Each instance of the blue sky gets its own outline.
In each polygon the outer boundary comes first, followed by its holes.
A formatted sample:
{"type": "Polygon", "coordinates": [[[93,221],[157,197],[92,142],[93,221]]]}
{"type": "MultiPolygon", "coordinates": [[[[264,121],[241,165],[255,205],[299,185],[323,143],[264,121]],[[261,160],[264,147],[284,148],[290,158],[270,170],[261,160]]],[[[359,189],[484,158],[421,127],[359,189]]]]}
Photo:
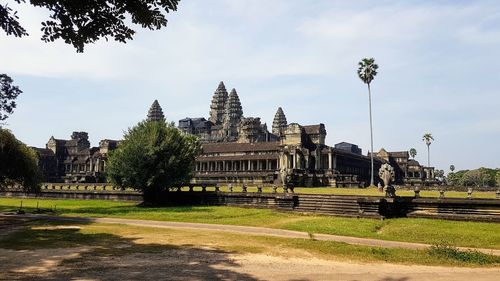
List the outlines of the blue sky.
{"type": "Polygon", "coordinates": [[[29,145],[43,147],[50,137],[69,138],[72,131],[87,131],[94,146],[103,138],[120,139],[126,129],[144,118],[153,100],[158,99],[168,119],[175,122],[184,117],[207,117],[211,98],[219,82],[224,81],[228,89],[237,88],[245,116],[259,117],[270,126],[278,105],[282,107],[289,122],[308,124],[325,123],[327,130],[327,143],[331,145],[343,141],[356,143],[367,153],[369,146],[369,125],[367,88],[356,75],[357,62],[364,57],[374,57],[381,68],[372,84],[375,151],[383,147],[391,152],[417,148],[417,160],[426,164],[426,147],[420,138],[428,131],[436,137],[431,147],[431,165],[447,170],[451,163],[459,169],[476,168],[481,166],[500,167],[500,98],[498,85],[500,75],[500,1],[322,1],[194,0],[180,2],[179,11],[170,15],[168,27],[160,31],[137,30],[136,38],[127,44],[103,41],[86,47],[85,53],[79,55],[72,47],[61,42],[46,44],[41,41],[40,22],[46,18],[46,11],[21,4],[19,14],[31,37],[22,39],[0,35],[0,53],[5,54],[0,61],[0,73],[8,73],[25,92],[18,99],[18,108],[8,120],[8,127],[23,141],[29,145]]]}

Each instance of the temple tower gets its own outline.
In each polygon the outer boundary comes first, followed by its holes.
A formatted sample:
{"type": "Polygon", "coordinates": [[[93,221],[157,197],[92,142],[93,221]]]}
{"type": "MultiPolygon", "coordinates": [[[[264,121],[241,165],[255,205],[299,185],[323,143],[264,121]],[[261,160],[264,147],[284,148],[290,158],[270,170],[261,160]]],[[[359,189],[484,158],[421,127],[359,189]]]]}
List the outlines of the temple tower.
{"type": "Polygon", "coordinates": [[[242,118],[240,123],[238,137],[237,143],[252,143],[261,142],[265,141],[266,136],[265,127],[261,123],[260,118],[246,117],[247,118],[242,118]]]}
{"type": "Polygon", "coordinates": [[[213,96],[210,108],[209,119],[213,124],[222,124],[223,122],[226,104],[226,103],[228,99],[228,95],[227,91],[223,82],[221,81],[213,96]]]}
{"type": "Polygon", "coordinates": [[[147,116],[147,120],[150,121],[164,121],[165,119],[162,109],[157,100],[155,100],[151,106],[148,112],[147,116]]]}
{"type": "Polygon", "coordinates": [[[225,107],[224,119],[223,124],[223,128],[227,137],[237,137],[238,133],[238,127],[242,117],[243,117],[243,113],[241,103],[239,99],[238,95],[235,89],[233,88],[230,93],[225,107]]]}
{"type": "Polygon", "coordinates": [[[284,135],[284,131],[287,126],[287,122],[286,117],[281,107],[279,107],[274,117],[272,128],[272,133],[280,137],[282,137],[284,135]]]}

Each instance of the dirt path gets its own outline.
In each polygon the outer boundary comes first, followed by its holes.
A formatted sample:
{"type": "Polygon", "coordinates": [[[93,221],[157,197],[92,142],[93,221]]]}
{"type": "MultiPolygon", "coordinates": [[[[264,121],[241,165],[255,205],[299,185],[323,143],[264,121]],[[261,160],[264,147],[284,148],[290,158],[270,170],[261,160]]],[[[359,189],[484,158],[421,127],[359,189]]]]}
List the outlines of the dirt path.
{"type": "Polygon", "coordinates": [[[500,268],[463,268],[397,265],[380,263],[364,263],[331,261],[314,258],[290,258],[271,256],[260,254],[234,254],[210,248],[177,248],[163,249],[157,252],[134,252],[118,255],[100,254],[96,248],[81,247],[77,248],[30,250],[21,251],[0,249],[0,280],[296,280],[383,280],[387,281],[438,280],[468,281],[473,280],[500,280],[500,268]]]}
{"type": "MultiPolygon", "coordinates": [[[[392,241],[344,236],[325,234],[311,234],[304,232],[269,228],[244,226],[225,225],[196,223],[158,221],[128,219],[110,218],[89,218],[67,217],[51,216],[29,215],[21,215],[24,217],[68,221],[77,221],[101,223],[116,224],[121,224],[137,226],[161,228],[171,228],[188,229],[224,231],[237,233],[261,235],[272,236],[287,238],[297,238],[310,239],[312,238],[317,240],[343,242],[349,244],[393,248],[422,249],[428,248],[432,245],[427,244],[392,241]]],[[[474,248],[458,247],[459,249],[466,250],[472,249],[487,254],[500,256],[500,250],[490,249],[474,248]]],[[[1,217],[6,215],[0,215],[1,217]]]]}

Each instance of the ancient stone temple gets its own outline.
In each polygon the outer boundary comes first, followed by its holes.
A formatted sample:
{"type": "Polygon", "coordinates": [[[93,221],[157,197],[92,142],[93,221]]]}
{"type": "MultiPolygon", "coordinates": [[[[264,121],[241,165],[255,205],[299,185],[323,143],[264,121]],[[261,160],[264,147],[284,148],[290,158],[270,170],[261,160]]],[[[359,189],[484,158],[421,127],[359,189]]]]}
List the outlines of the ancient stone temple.
{"type": "MultiPolygon", "coordinates": [[[[303,125],[295,122],[289,123],[282,108],[278,107],[273,119],[271,133],[260,117],[244,116],[242,103],[235,88],[228,94],[224,83],[220,82],[212,97],[208,119],[202,117],[179,119],[178,128],[183,133],[197,136],[202,144],[202,153],[197,157],[191,183],[198,184],[233,183],[258,184],[288,184],[296,186],[362,187],[368,185],[370,178],[370,157],[362,154],[362,150],[355,144],[341,142],[332,147],[326,144],[326,130],[324,124],[303,125]]],[[[108,153],[117,147],[119,141],[105,139],[100,142],[98,147],[91,147],[87,132],[74,132],[69,140],[50,138],[45,148],[35,148],[39,155],[39,164],[47,181],[58,182],[103,182],[108,153]]],[[[396,184],[430,184],[434,178],[432,167],[421,167],[415,160],[408,160],[408,152],[389,152],[382,150],[374,157],[375,171],[385,162],[394,167],[396,184]]],[[[147,113],[147,120],[164,122],[165,118],[160,105],[156,99],[147,113]]]]}
{"type": "Polygon", "coordinates": [[[150,121],[164,121],[165,119],[162,109],[158,101],[156,99],[151,106],[148,112],[147,116],[147,120],[150,121]]]}
{"type": "Polygon", "coordinates": [[[73,132],[69,140],[57,139],[52,136],[47,143],[45,148],[34,148],[39,156],[39,164],[46,182],[66,182],[70,183],[85,182],[105,182],[105,178],[104,173],[109,152],[115,149],[120,141],[106,139],[100,141],[99,147],[91,147],[88,138],[87,132],[73,132]]]}
{"type": "MultiPolygon", "coordinates": [[[[281,184],[280,173],[285,173],[289,183],[298,186],[313,186],[317,185],[342,186],[364,186],[369,181],[370,161],[367,156],[361,155],[361,151],[330,147],[325,144],[325,140],[327,133],[323,124],[309,125],[301,125],[297,123],[288,123],[283,110],[280,106],[274,116],[271,133],[259,117],[243,116],[243,109],[238,94],[233,88],[228,96],[224,83],[220,82],[212,98],[208,120],[203,117],[191,118],[185,118],[179,121],[179,128],[182,132],[198,136],[202,144],[203,152],[196,160],[196,166],[192,183],[201,184],[227,183],[270,184],[281,184]]],[[[380,166],[381,162],[376,160],[376,165],[380,166]]]]}

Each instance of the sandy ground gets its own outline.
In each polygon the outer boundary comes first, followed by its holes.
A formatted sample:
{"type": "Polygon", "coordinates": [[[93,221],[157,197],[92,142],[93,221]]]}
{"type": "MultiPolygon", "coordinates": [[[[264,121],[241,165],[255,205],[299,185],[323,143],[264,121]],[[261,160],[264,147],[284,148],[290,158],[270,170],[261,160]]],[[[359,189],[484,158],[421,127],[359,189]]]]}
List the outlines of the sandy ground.
{"type": "MultiPolygon", "coordinates": [[[[319,258],[307,253],[295,253],[290,249],[285,249],[278,255],[239,253],[217,249],[222,242],[205,230],[203,234],[213,240],[213,246],[203,246],[191,244],[202,236],[199,231],[180,231],[168,230],[158,233],[149,228],[137,226],[128,230],[128,235],[121,236],[117,233],[110,242],[100,246],[83,246],[79,247],[18,250],[0,248],[0,280],[158,280],[334,280],[384,280],[388,281],[431,280],[454,280],[458,281],[481,280],[500,280],[500,268],[475,268],[399,265],[384,263],[364,263],[341,260],[328,260],[319,258]]],[[[26,226],[27,220],[4,220],[0,224],[0,232],[13,231],[17,228],[26,226]]],[[[81,229],[76,225],[47,226],[43,229],[81,229]]]]}
{"type": "MultiPolygon", "coordinates": [[[[28,215],[23,215],[24,219],[29,219],[33,220],[45,218],[50,220],[67,221],[81,221],[97,223],[130,225],[135,226],[174,229],[192,229],[201,231],[212,230],[229,232],[247,234],[253,234],[289,238],[302,238],[306,239],[310,238],[310,234],[306,232],[260,227],[198,223],[181,222],[159,221],[112,218],[88,218],[68,217],[50,216],[28,215]]],[[[343,242],[348,244],[392,248],[425,249],[432,246],[428,244],[383,240],[367,238],[354,237],[326,234],[313,234],[315,240],[343,242]]],[[[492,255],[500,256],[500,250],[494,249],[471,248],[463,247],[456,247],[462,250],[473,250],[487,254],[492,255]]],[[[18,216],[3,216],[0,213],[0,227],[2,220],[18,218],[18,216]]]]}
{"type": "Polygon", "coordinates": [[[314,258],[290,258],[271,256],[260,254],[234,254],[210,248],[175,247],[147,253],[138,253],[134,252],[118,255],[99,253],[99,248],[80,247],[76,248],[32,250],[12,250],[0,249],[0,280],[388,280],[405,280],[500,280],[500,268],[460,268],[398,265],[373,263],[358,263],[331,261],[314,258]]]}

